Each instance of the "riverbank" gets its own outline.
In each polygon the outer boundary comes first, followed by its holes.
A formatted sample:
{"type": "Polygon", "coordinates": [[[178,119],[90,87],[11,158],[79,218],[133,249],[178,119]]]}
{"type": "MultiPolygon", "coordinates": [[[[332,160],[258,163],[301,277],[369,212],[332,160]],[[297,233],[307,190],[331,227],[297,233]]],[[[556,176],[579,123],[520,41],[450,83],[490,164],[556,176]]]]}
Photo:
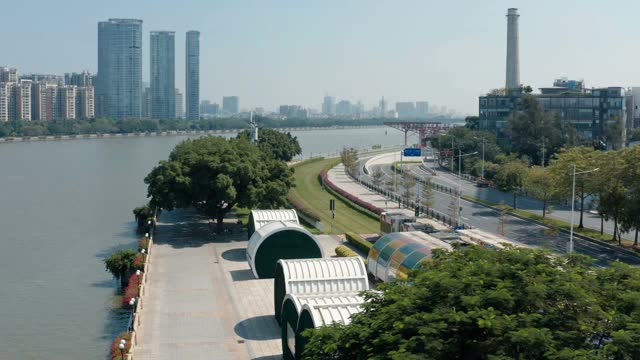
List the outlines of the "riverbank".
{"type": "MultiPolygon", "coordinates": [[[[172,131],[150,132],[117,133],[97,134],[58,135],[54,136],[35,136],[13,137],[6,137],[0,138],[0,143],[30,142],[39,141],[53,141],[80,140],[108,138],[152,137],[161,136],[176,136],[199,135],[213,135],[234,134],[246,129],[242,128],[235,129],[199,130],[180,130],[172,131]]],[[[384,125],[363,125],[361,126],[339,126],[317,127],[293,127],[273,128],[279,131],[285,132],[298,131],[331,130],[361,129],[378,128],[384,127],[384,125]]]]}

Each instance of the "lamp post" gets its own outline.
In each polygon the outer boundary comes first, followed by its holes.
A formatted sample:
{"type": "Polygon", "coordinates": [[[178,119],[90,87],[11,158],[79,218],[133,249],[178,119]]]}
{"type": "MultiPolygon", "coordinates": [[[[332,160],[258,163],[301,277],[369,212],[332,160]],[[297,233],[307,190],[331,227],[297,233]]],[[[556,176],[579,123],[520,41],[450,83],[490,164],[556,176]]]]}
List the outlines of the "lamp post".
{"type": "Polygon", "coordinates": [[[118,347],[121,353],[121,360],[124,360],[124,352],[126,341],[127,340],[121,339],[121,341],[118,347]]]}
{"type": "Polygon", "coordinates": [[[596,168],[591,170],[576,172],[576,166],[574,163],[573,168],[573,174],[572,191],[571,214],[570,236],[569,240],[567,252],[569,253],[573,253],[573,238],[574,218],[575,196],[575,189],[576,175],[584,174],[597,171],[600,169],[596,168]]]}
{"type": "Polygon", "coordinates": [[[136,274],[138,286],[138,292],[137,290],[138,296],[139,298],[140,294],[140,278],[141,272],[138,268],[138,270],[136,270],[136,274]]]}

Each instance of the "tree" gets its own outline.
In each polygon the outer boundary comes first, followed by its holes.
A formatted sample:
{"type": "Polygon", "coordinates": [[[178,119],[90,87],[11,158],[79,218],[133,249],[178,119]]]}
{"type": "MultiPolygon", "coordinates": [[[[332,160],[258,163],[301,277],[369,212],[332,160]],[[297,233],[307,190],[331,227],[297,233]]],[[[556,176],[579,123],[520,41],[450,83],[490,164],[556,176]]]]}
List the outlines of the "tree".
{"type": "Polygon", "coordinates": [[[479,130],[479,117],[477,116],[467,116],[465,119],[465,127],[471,130],[479,130]]]}
{"type": "Polygon", "coordinates": [[[413,198],[414,192],[413,188],[415,187],[416,181],[412,174],[405,170],[402,174],[403,197],[405,203],[408,207],[412,198],[413,198]]]}
{"type": "Polygon", "coordinates": [[[615,117],[612,121],[607,124],[605,131],[605,139],[608,145],[613,149],[620,149],[624,145],[623,142],[625,140],[624,133],[624,125],[622,119],[619,117],[615,117]]]}
{"type": "Polygon", "coordinates": [[[358,166],[358,154],[357,149],[353,148],[348,148],[344,147],[340,154],[341,156],[341,161],[344,165],[347,172],[354,176],[358,166]]]}
{"type": "Polygon", "coordinates": [[[205,137],[197,139],[188,139],[177,145],[171,153],[168,160],[160,162],[145,178],[145,182],[148,186],[148,195],[151,199],[150,206],[168,210],[193,207],[207,215],[216,219],[218,227],[218,232],[222,230],[224,216],[237,205],[243,207],[277,208],[285,205],[285,199],[289,189],[293,185],[292,172],[285,162],[275,159],[268,153],[264,153],[244,139],[226,139],[218,137],[205,137]]]}
{"type": "Polygon", "coordinates": [[[534,164],[542,164],[542,152],[541,150],[544,146],[546,155],[550,156],[563,146],[563,142],[562,124],[553,112],[548,112],[544,110],[539,102],[534,96],[528,95],[524,95],[522,98],[521,110],[514,111],[508,120],[508,131],[512,140],[512,149],[516,151],[520,156],[526,156],[533,160],[534,164]]]}
{"type": "Polygon", "coordinates": [[[436,250],[436,256],[424,265],[424,269],[413,272],[407,281],[397,281],[380,284],[376,292],[367,293],[362,312],[354,315],[349,325],[333,325],[307,331],[302,335],[309,338],[302,358],[323,360],[362,359],[505,359],[637,359],[640,355],[640,307],[636,300],[640,282],[640,269],[616,262],[607,268],[593,268],[589,259],[578,255],[552,257],[548,252],[518,248],[493,251],[476,246],[448,252],[436,250]]]}
{"type": "Polygon", "coordinates": [[[533,167],[528,170],[527,175],[524,180],[524,187],[531,196],[543,202],[543,210],[542,217],[546,218],[548,203],[554,198],[555,180],[545,168],[539,167],[533,167]]]}
{"type": "MultiPolygon", "coordinates": [[[[597,190],[598,200],[598,210],[606,221],[610,219],[614,221],[614,228],[612,241],[621,241],[619,224],[626,212],[625,205],[627,205],[627,195],[628,191],[625,185],[625,176],[626,170],[625,163],[622,152],[618,151],[611,151],[607,152],[599,152],[595,153],[595,166],[599,168],[598,172],[591,174],[597,190]]],[[[631,166],[637,166],[636,163],[631,166]]]]}
{"type": "MultiPolygon", "coordinates": [[[[586,171],[596,168],[596,153],[593,148],[585,147],[575,147],[573,148],[563,149],[555,155],[549,166],[548,170],[555,180],[555,187],[559,196],[571,200],[573,181],[572,177],[574,165],[576,166],[577,171],[586,171]]],[[[594,173],[576,175],[575,190],[575,195],[580,201],[580,215],[578,228],[583,228],[584,200],[597,191],[596,177],[603,173],[599,171],[600,174],[592,174],[594,173]]]]}
{"type": "Polygon", "coordinates": [[[640,147],[635,146],[631,148],[625,149],[622,156],[625,164],[624,167],[624,181],[628,191],[624,205],[625,211],[621,225],[624,232],[635,229],[634,246],[638,246],[638,235],[640,228],[640,169],[638,165],[640,162],[640,147]]]}
{"type": "Polygon", "coordinates": [[[424,181],[422,185],[421,199],[420,201],[422,206],[425,207],[427,212],[433,207],[434,202],[434,198],[433,185],[432,178],[429,176],[424,178],[424,181]]]}
{"type": "MultiPolygon", "coordinates": [[[[296,136],[291,135],[289,132],[285,133],[275,129],[265,128],[259,128],[258,146],[261,151],[270,153],[276,159],[286,161],[291,161],[296,156],[302,153],[302,150],[296,136]]],[[[244,130],[237,135],[237,138],[242,138],[249,140],[250,135],[249,130],[244,130]]]]}
{"type": "Polygon", "coordinates": [[[518,193],[523,186],[528,172],[527,165],[523,162],[519,160],[513,160],[502,165],[496,174],[494,180],[495,184],[503,191],[513,193],[513,208],[517,210],[517,197],[518,193]]]}
{"type": "Polygon", "coordinates": [[[372,174],[372,181],[374,185],[378,188],[379,188],[382,183],[384,179],[384,173],[380,168],[376,168],[372,174]]]}
{"type": "Polygon", "coordinates": [[[115,278],[121,282],[121,287],[125,288],[127,280],[128,275],[132,268],[133,261],[137,254],[137,252],[131,249],[121,249],[116,251],[108,257],[103,260],[104,261],[106,270],[110,272],[115,278]]]}

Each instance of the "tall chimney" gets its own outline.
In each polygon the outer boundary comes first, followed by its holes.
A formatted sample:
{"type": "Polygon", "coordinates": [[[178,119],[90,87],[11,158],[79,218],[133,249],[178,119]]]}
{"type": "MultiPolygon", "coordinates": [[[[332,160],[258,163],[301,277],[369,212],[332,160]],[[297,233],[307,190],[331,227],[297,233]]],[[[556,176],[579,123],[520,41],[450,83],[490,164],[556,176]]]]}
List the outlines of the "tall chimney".
{"type": "Polygon", "coordinates": [[[507,16],[508,25],[507,26],[507,48],[506,71],[506,90],[519,88],[520,84],[519,63],[519,44],[518,21],[519,15],[516,8],[509,8],[507,16]]]}

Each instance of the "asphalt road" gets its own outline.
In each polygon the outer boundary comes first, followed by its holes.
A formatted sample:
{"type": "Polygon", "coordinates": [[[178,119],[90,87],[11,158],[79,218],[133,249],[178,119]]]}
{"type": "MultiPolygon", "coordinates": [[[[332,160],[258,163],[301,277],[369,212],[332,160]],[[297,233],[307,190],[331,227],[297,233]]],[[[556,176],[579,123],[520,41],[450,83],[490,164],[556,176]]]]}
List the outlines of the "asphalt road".
{"type": "MultiPolygon", "coordinates": [[[[562,234],[555,236],[544,233],[547,228],[507,214],[504,229],[506,238],[526,244],[548,249],[558,253],[567,253],[568,235],[562,234]]],[[[574,237],[574,250],[579,253],[587,255],[595,259],[595,263],[600,266],[605,266],[612,261],[619,260],[633,265],[640,266],[640,258],[624,250],[604,244],[595,243],[574,237]]],[[[500,214],[492,209],[461,199],[462,212],[461,217],[462,222],[482,230],[493,233],[498,233],[500,214]]],[[[451,202],[451,195],[434,190],[434,210],[447,214],[451,202]]],[[[457,178],[441,176],[443,172],[438,172],[438,175],[433,177],[433,182],[451,187],[457,182],[457,178]]],[[[497,190],[491,189],[479,189],[471,183],[467,182],[461,186],[463,193],[478,197],[476,190],[497,190]]],[[[390,164],[372,166],[373,171],[379,168],[385,175],[385,181],[394,179],[390,164]]],[[[414,194],[421,192],[421,187],[418,183],[414,189],[414,194]]],[[[361,172],[360,176],[371,182],[371,177],[361,172]]],[[[527,199],[523,199],[523,210],[527,205],[527,199]]],[[[360,165],[364,165],[366,159],[362,159],[360,165]]],[[[399,184],[399,192],[403,191],[399,184]]],[[[400,175],[397,181],[400,185],[400,175]]]]}

